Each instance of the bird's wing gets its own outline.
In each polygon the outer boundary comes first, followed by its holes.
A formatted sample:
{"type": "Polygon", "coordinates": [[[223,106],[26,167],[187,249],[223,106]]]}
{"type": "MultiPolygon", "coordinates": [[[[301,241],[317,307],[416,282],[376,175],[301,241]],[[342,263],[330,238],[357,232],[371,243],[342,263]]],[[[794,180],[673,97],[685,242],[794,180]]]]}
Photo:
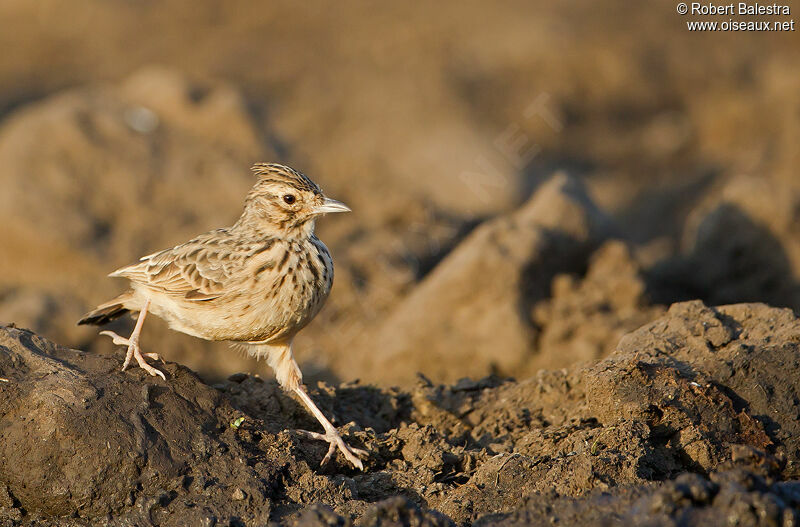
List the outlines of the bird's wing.
{"type": "Polygon", "coordinates": [[[214,300],[236,286],[243,277],[242,269],[247,263],[248,257],[257,254],[273,244],[269,239],[256,242],[245,242],[232,238],[224,229],[202,235],[182,245],[146,256],[136,263],[113,272],[109,276],[129,278],[132,282],[169,294],[183,296],[186,300],[199,301],[214,300]]]}

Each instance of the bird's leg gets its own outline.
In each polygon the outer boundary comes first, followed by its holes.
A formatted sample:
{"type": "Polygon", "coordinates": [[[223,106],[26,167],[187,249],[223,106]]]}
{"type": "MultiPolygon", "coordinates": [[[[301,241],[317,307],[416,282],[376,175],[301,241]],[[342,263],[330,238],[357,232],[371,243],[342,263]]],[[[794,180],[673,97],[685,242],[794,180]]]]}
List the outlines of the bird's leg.
{"type": "Polygon", "coordinates": [[[158,360],[159,356],[155,353],[150,353],[142,354],[139,344],[139,339],[142,327],[148,311],[150,300],[148,299],[141,310],[136,323],[134,330],[129,338],[125,338],[113,332],[108,330],[100,332],[100,334],[110,336],[114,344],[128,346],[125,360],[121,371],[125,371],[129,365],[132,358],[136,359],[138,365],[152,376],[159,376],[166,381],[164,373],[148,364],[143,356],[146,356],[158,360]]]}
{"type": "Polygon", "coordinates": [[[320,466],[324,466],[331,458],[337,448],[340,450],[347,460],[351,462],[356,468],[363,471],[363,464],[358,456],[365,456],[369,454],[366,451],[352,447],[346,444],[336,429],[318,408],[302,386],[301,384],[293,390],[309,410],[316,418],[324,428],[325,434],[302,430],[297,430],[296,432],[310,438],[327,441],[329,444],[329,449],[322,461],[320,466]]]}
{"type": "Polygon", "coordinates": [[[296,430],[298,434],[315,439],[327,441],[330,446],[321,464],[322,467],[327,463],[338,448],[349,462],[359,469],[363,471],[363,464],[359,457],[369,455],[366,451],[348,446],[333,425],[319,409],[307,393],[302,384],[302,374],[293,356],[290,341],[286,344],[278,346],[269,346],[266,355],[268,363],[274,370],[279,383],[284,389],[295,393],[311,413],[321,424],[325,432],[324,434],[301,430],[296,430]]]}

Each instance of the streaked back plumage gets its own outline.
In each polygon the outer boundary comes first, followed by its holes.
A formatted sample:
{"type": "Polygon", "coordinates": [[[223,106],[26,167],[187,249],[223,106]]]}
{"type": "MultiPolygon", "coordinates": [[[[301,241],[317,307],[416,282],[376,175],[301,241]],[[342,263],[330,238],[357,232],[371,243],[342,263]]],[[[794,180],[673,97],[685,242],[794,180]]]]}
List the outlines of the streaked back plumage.
{"type": "Polygon", "coordinates": [[[139,261],[115,271],[110,276],[128,278],[133,290],[86,315],[79,323],[102,324],[126,310],[138,311],[146,297],[152,298],[151,311],[169,322],[174,329],[209,340],[262,341],[293,335],[314,317],[328,296],[333,281],[333,264],[327,248],[313,233],[314,216],[308,209],[324,198],[319,186],[301,172],[280,164],[255,164],[252,169],[258,179],[249,194],[241,217],[234,226],[207,232],[183,244],[142,257],[139,261]],[[298,202],[295,208],[280,201],[285,192],[296,192],[298,202]],[[242,312],[237,318],[230,313],[242,312]]]}

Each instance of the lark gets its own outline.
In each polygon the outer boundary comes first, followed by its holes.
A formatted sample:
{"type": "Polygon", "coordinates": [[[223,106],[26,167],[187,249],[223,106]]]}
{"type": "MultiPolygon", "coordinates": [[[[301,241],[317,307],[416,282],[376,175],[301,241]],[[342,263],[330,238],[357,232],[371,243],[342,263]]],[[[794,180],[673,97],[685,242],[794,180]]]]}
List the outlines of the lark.
{"type": "Polygon", "coordinates": [[[233,226],[208,232],[178,246],[142,257],[138,262],[115,271],[108,276],[127,278],[132,288],[84,316],[78,324],[102,325],[128,312],[139,313],[133,332],[128,339],[110,331],[101,331],[117,344],[128,347],[122,368],[123,372],[133,360],[148,373],[166,380],[165,374],[148,363],[145,357],[159,359],[156,353],[143,353],[138,342],[148,312],[164,319],[172,329],[207,340],[240,342],[251,355],[266,359],[281,386],[298,397],[324,428],[324,433],[298,431],[301,435],[329,442],[329,448],[321,464],[326,464],[338,448],[347,460],[360,470],[365,451],[348,446],[332,424],[317,407],[304,388],[301,371],[293,356],[292,345],[295,337],[320,311],[331,290],[334,272],[332,259],[327,247],[314,235],[315,221],[323,214],[351,211],[345,204],[325,196],[317,185],[302,173],[280,164],[257,164],[252,168],[258,179],[246,198],[243,214],[233,226]]]}

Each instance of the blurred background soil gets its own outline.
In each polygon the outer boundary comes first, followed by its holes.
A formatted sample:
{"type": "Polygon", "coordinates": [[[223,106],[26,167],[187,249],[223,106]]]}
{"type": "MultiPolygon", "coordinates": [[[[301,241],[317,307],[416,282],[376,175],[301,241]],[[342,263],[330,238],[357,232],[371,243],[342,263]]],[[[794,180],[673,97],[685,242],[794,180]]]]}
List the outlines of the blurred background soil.
{"type": "MultiPolygon", "coordinates": [[[[624,335],[664,316],[673,302],[698,299],[711,306],[752,301],[800,311],[800,97],[800,36],[796,33],[690,33],[672,3],[510,1],[415,3],[84,0],[0,1],[0,322],[24,327],[67,347],[118,358],[121,352],[92,328],[74,326],[84,312],[119,293],[126,285],[105,275],[141,256],[235,222],[253,179],[248,166],[260,161],[283,162],[303,171],[354,212],[321,219],[316,230],[334,254],[336,282],[326,308],[296,340],[296,353],[309,384],[354,382],[413,392],[422,384],[457,390],[459,378],[528,379],[570,367],[591,379],[593,364],[613,353],[624,335]]],[[[143,348],[193,369],[210,384],[242,371],[272,378],[267,368],[223,343],[210,343],[173,332],[153,317],[143,331],[143,348]]],[[[609,487],[672,478],[684,469],[707,475],[732,458],[713,445],[699,462],[676,454],[647,477],[600,476],[609,487]]],[[[459,523],[475,521],[490,509],[445,506],[423,492],[409,497],[415,506],[437,508],[459,523]]],[[[526,523],[537,509],[542,482],[530,486],[529,507],[497,521],[526,523]]],[[[623,434],[648,438],[655,418],[644,409],[623,434]]],[[[748,436],[740,442],[772,457],[781,441],[763,420],[770,446],[748,436]]],[[[518,450],[515,439],[501,447],[474,443],[484,457],[518,450]]],[[[464,484],[472,473],[461,453],[454,474],[448,485],[464,484]]],[[[568,435],[604,421],[591,409],[568,435]]],[[[411,421],[398,418],[373,428],[386,435],[411,421]]],[[[589,497],[570,511],[597,508],[603,497],[589,497]]],[[[599,488],[591,482],[572,490],[557,494],[574,496],[599,488]]],[[[417,514],[395,504],[374,514],[417,514]]],[[[108,329],[129,331],[133,321],[121,319],[108,329]]],[[[456,441],[435,422],[437,441],[456,441]]],[[[366,509],[339,508],[337,513],[362,517],[366,509]]],[[[393,495],[388,491],[365,500],[370,503],[393,495]]],[[[735,484],[721,479],[715,492],[735,484]]],[[[113,508],[91,505],[92,514],[113,508]]]]}

